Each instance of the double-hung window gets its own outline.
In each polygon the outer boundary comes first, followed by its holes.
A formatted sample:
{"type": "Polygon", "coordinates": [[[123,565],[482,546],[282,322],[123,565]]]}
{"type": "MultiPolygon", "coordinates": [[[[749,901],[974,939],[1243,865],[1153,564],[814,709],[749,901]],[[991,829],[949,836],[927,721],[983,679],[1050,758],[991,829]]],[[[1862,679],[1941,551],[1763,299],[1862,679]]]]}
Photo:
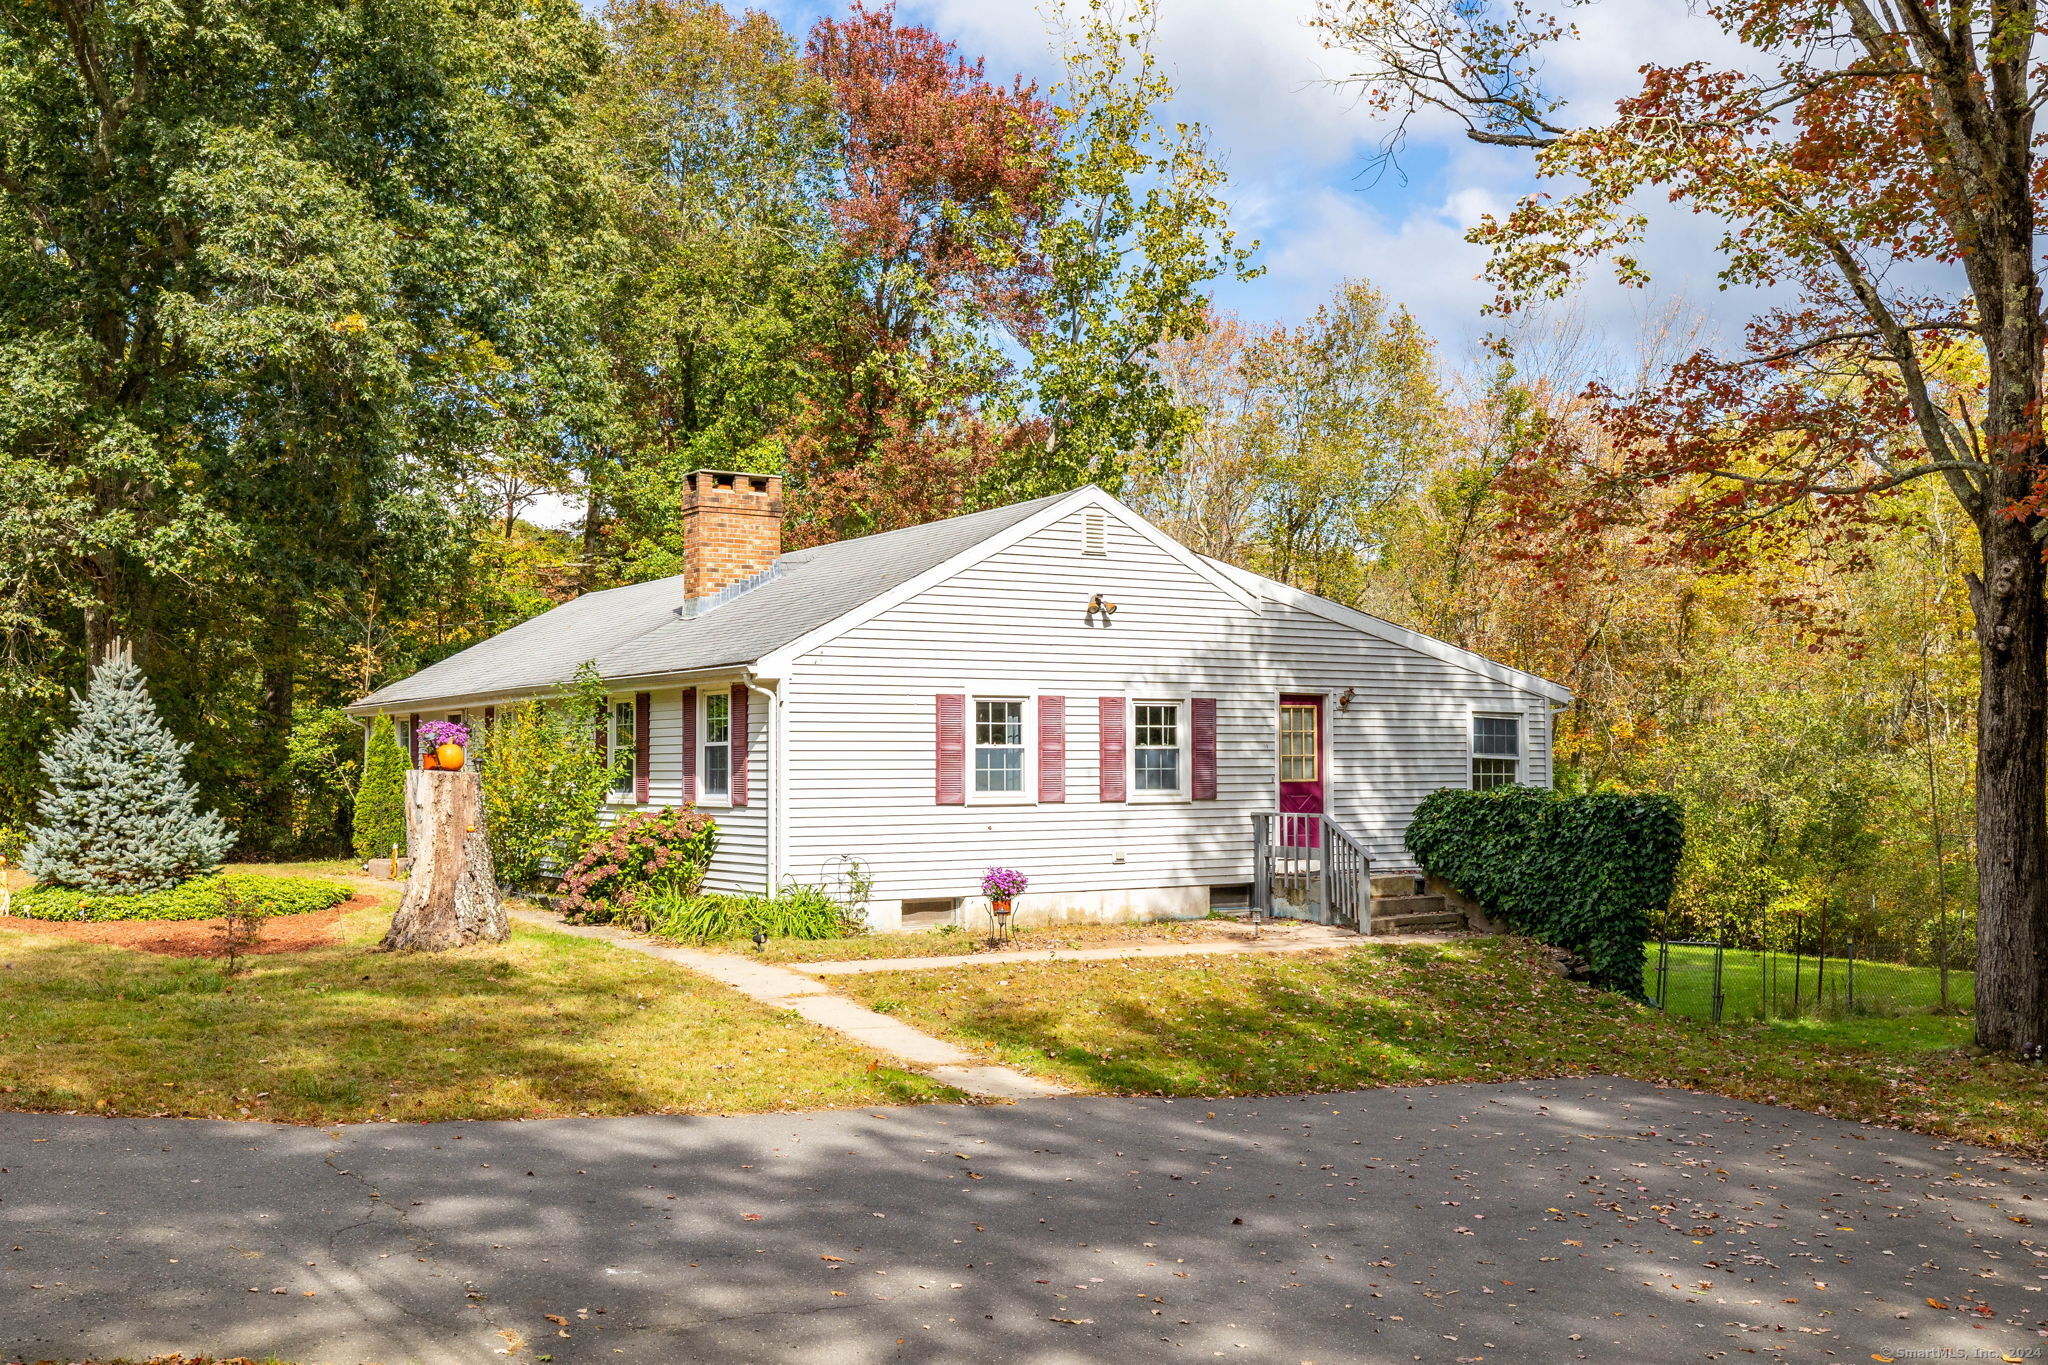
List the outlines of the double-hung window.
{"type": "Polygon", "coordinates": [[[700,783],[700,798],[721,803],[730,800],[731,778],[731,696],[726,692],[707,691],[702,700],[700,783]]]}
{"type": "Polygon", "coordinates": [[[1175,795],[1183,791],[1185,729],[1182,702],[1135,702],[1132,715],[1132,786],[1135,793],[1141,795],[1175,795]]]}
{"type": "Polygon", "coordinates": [[[1517,716],[1496,716],[1478,715],[1473,717],[1471,773],[1471,789],[1484,790],[1515,784],[1520,780],[1521,717],[1517,716]]]}
{"type": "Polygon", "coordinates": [[[973,757],[974,793],[984,796],[1022,796],[1025,791],[1024,701],[1020,700],[976,700],[974,704],[974,750],[973,757]]]}
{"type": "Polygon", "coordinates": [[[610,799],[616,802],[633,801],[636,790],[634,764],[630,759],[635,750],[635,706],[631,700],[613,701],[611,709],[610,743],[606,759],[614,760],[624,757],[629,758],[614,773],[610,799]]]}

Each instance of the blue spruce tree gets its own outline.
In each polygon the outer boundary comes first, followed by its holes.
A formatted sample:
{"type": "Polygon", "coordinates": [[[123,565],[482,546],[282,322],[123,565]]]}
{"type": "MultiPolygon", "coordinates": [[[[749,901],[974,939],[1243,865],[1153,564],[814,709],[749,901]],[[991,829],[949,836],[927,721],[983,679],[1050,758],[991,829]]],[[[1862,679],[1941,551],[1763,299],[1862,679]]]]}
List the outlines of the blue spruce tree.
{"type": "Polygon", "coordinates": [[[179,743],[163,725],[149,697],[141,673],[125,654],[102,663],[94,672],[85,698],[78,702],[78,723],[39,758],[51,786],[42,796],[21,865],[43,882],[99,892],[126,893],[171,888],[194,876],[217,869],[233,839],[217,812],[197,810],[196,791],[182,773],[190,745],[179,743]]]}

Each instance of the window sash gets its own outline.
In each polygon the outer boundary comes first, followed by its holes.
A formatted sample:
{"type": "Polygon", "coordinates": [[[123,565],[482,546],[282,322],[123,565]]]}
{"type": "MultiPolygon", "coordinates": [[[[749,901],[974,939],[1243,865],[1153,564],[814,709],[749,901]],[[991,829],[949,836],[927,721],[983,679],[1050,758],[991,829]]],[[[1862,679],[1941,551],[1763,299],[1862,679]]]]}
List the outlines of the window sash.
{"type": "Polygon", "coordinates": [[[731,787],[731,697],[721,693],[707,693],[702,697],[703,721],[701,728],[700,794],[703,798],[729,799],[731,787]]]}
{"type": "Polygon", "coordinates": [[[1519,717],[1475,716],[1473,722],[1473,754],[1501,758],[1518,758],[1520,751],[1520,722],[1519,717]]]}
{"type": "MultiPolygon", "coordinates": [[[[635,718],[634,704],[630,701],[616,701],[612,707],[611,742],[606,757],[608,762],[635,748],[634,722],[635,718]]],[[[616,798],[627,798],[633,796],[635,789],[634,774],[630,765],[616,776],[610,794],[616,798]]]]}
{"type": "Polygon", "coordinates": [[[974,790],[977,794],[1010,795],[1022,794],[1025,790],[1024,703],[1020,700],[977,700],[974,704],[974,790]]]}
{"type": "Polygon", "coordinates": [[[1486,790],[1515,784],[1518,779],[1519,761],[1512,758],[1476,757],[1472,760],[1472,789],[1476,791],[1486,790]]]}
{"type": "Polygon", "coordinates": [[[1137,793],[1172,794],[1182,790],[1182,749],[1184,728],[1182,724],[1181,703],[1137,703],[1133,707],[1132,740],[1132,786],[1137,793]]]}

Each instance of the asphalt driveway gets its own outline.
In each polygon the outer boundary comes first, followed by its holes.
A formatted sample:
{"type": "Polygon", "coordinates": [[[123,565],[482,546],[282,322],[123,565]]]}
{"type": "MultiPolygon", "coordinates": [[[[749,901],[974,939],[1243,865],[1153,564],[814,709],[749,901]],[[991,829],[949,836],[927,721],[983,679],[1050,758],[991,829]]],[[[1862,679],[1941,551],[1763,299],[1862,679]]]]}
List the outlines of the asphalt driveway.
{"type": "Polygon", "coordinates": [[[179,1350],[328,1362],[1013,1361],[1228,1359],[1266,1362],[2048,1359],[2048,1170],[1914,1135],[1616,1080],[1419,1088],[1261,1101],[1038,1100],[1002,1107],[929,1107],[728,1118],[651,1118],[298,1129],[252,1124],[0,1114],[0,1357],[27,1360],[179,1350]]]}

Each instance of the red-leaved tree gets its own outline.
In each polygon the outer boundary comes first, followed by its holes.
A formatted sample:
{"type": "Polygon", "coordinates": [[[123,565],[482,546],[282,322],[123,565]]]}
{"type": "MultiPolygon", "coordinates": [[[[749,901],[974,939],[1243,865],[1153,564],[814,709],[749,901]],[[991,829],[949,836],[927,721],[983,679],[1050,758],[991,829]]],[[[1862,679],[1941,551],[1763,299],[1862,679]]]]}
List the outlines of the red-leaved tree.
{"type": "Polygon", "coordinates": [[[792,472],[810,537],[852,534],[958,510],[1009,438],[1006,413],[977,411],[978,399],[998,391],[1009,361],[993,342],[995,331],[1030,332],[1046,281],[1036,238],[1046,219],[1053,121],[1050,105],[1021,77],[1002,85],[927,28],[898,24],[892,5],[870,10],[857,2],[844,19],[820,19],[809,36],[806,60],[828,88],[840,123],[843,170],[830,210],[839,238],[843,298],[840,319],[821,357],[824,382],[791,450],[792,472]],[[910,483],[912,473],[927,484],[908,507],[887,494],[910,483]]]}
{"type": "Polygon", "coordinates": [[[1472,234],[1489,247],[1503,310],[1565,291],[1589,263],[1608,260],[1629,283],[1645,278],[1633,251],[1650,224],[1639,199],[1658,194],[1726,225],[1719,246],[1721,280],[1773,289],[1796,300],[1755,318],[1737,354],[1699,353],[1646,392],[1603,395],[1608,436],[1598,468],[1580,471],[1573,514],[1590,527],[1656,498],[1670,529],[1705,554],[1789,528],[1835,536],[1862,534],[1877,499],[1918,479],[1940,480],[1976,525],[1983,563],[1968,579],[1981,657],[1977,779],[1979,914],[1977,1033],[1984,1046],[2038,1056],[2048,1039],[2048,580],[2044,567],[2043,311],[2037,221],[2048,178],[2036,113],[2048,95],[2040,9],[2026,0],[1711,0],[1702,10],[1754,55],[1745,70],[1698,63],[1642,68],[1639,88],[1598,119],[1580,121],[1542,86],[1543,57],[1577,32],[1526,3],[1483,0],[1325,0],[1318,19],[1327,42],[1362,59],[1353,80],[1399,134],[1417,111],[1453,115],[1476,143],[1529,149],[1540,177],[1560,184],[1472,234]]]}

